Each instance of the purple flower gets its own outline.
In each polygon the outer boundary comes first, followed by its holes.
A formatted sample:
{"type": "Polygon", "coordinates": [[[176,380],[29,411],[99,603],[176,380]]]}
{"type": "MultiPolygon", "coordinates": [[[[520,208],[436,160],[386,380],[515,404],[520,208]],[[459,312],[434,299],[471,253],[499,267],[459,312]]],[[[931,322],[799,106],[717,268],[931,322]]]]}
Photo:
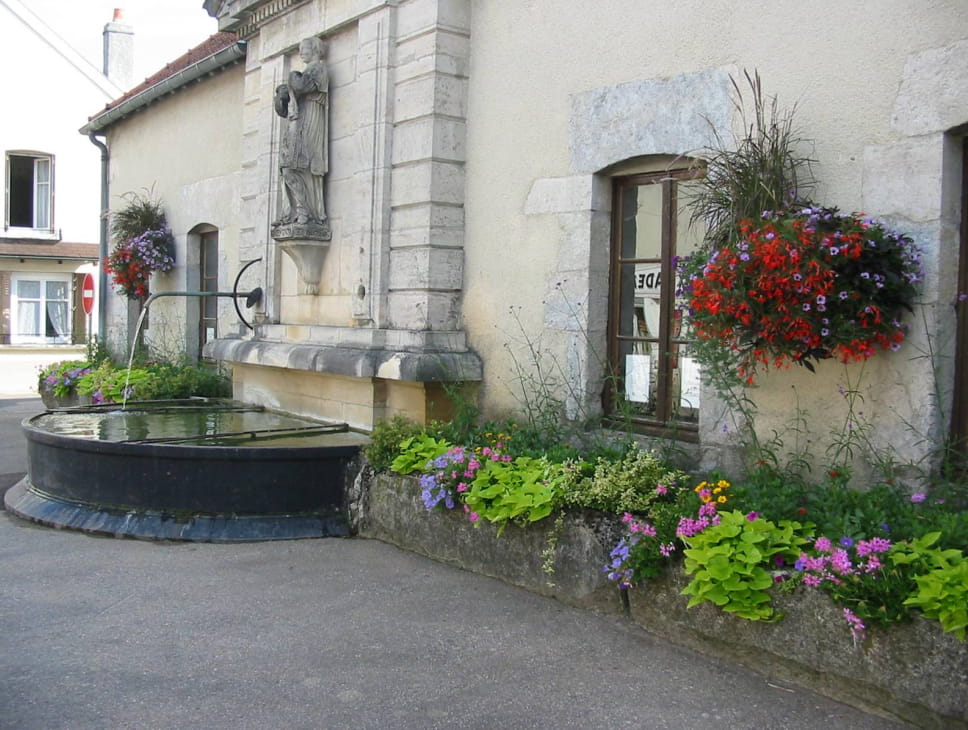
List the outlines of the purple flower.
{"type": "Polygon", "coordinates": [[[926,498],[926,494],[922,493],[916,493],[910,496],[910,501],[913,503],[919,503],[924,502],[926,498]]]}
{"type": "Polygon", "coordinates": [[[760,514],[754,511],[747,514],[746,517],[747,521],[752,522],[756,521],[760,514]]]}
{"type": "Polygon", "coordinates": [[[854,545],[854,541],[852,538],[844,536],[839,541],[840,545],[845,548],[849,548],[854,545]]]}

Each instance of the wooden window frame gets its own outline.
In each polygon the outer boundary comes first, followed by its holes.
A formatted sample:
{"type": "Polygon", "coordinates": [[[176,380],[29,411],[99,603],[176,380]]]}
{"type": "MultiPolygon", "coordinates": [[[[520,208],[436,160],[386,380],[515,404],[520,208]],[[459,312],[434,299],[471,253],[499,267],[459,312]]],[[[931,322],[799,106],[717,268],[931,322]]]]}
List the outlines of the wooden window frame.
{"type": "Polygon", "coordinates": [[[612,181],[612,214],[607,341],[608,364],[611,377],[607,377],[603,397],[606,421],[611,426],[645,434],[694,442],[698,441],[698,421],[677,421],[672,397],[673,346],[687,344],[689,339],[674,335],[676,276],[675,258],[678,235],[678,183],[703,176],[701,170],[682,169],[617,176],[612,181]],[[660,308],[658,337],[648,338],[621,334],[622,280],[622,265],[660,263],[661,287],[659,297],[660,308]],[[662,224],[659,259],[622,256],[623,232],[623,193],[628,187],[661,184],[662,193],[661,212],[662,224]],[[624,367],[621,361],[621,346],[623,342],[656,342],[660,354],[657,379],[656,411],[654,415],[646,416],[639,415],[621,416],[617,407],[618,394],[624,387],[624,367]]]}

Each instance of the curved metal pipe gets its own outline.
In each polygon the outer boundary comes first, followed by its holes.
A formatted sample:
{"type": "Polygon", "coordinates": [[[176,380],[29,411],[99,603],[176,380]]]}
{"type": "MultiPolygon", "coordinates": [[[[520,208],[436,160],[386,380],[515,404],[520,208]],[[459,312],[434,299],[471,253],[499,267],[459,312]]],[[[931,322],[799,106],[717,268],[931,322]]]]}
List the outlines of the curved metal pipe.
{"type": "Polygon", "coordinates": [[[238,303],[238,298],[245,298],[246,308],[251,308],[262,300],[263,292],[262,288],[258,287],[248,292],[238,292],[238,286],[242,276],[248,268],[262,259],[258,258],[248,262],[239,272],[235,280],[232,292],[205,292],[199,291],[193,292],[189,291],[159,292],[151,294],[145,301],[143,306],[146,311],[156,299],[175,296],[204,298],[211,297],[232,298],[235,308],[240,320],[249,330],[255,329],[244,317],[238,303]]]}

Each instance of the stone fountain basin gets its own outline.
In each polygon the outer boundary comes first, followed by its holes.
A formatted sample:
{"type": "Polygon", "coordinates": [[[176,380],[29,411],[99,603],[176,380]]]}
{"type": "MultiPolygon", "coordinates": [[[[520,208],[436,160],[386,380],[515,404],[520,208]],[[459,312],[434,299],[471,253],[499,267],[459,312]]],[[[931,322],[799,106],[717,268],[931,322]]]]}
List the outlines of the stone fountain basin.
{"type": "Polygon", "coordinates": [[[123,412],[114,407],[62,409],[25,419],[22,425],[28,448],[28,475],[4,495],[7,509],[22,517],[47,525],[119,536],[206,541],[246,541],[349,535],[346,511],[346,484],[352,478],[359,449],[369,439],[341,424],[324,424],[241,404],[193,401],[130,404],[123,412]]]}

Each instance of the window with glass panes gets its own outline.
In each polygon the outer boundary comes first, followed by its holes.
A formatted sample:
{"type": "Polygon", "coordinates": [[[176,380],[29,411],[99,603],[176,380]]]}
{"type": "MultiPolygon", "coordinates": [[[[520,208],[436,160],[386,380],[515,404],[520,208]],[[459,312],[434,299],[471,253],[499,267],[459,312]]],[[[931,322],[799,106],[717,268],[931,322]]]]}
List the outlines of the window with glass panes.
{"type": "Polygon", "coordinates": [[[696,251],[704,232],[692,224],[687,202],[698,186],[694,169],[616,177],[613,182],[613,210],[609,323],[608,331],[610,375],[606,388],[606,412],[615,421],[625,423],[640,431],[667,434],[673,431],[686,439],[697,431],[700,401],[700,375],[698,363],[691,357],[688,330],[676,297],[676,261],[696,251]]]}
{"type": "Polygon", "coordinates": [[[71,293],[72,285],[70,276],[44,278],[32,275],[15,275],[11,281],[12,326],[11,339],[12,344],[42,343],[47,344],[69,344],[71,340],[71,293]]]}
{"type": "Polygon", "coordinates": [[[7,182],[6,221],[7,227],[49,230],[53,228],[52,217],[52,158],[47,155],[39,155],[7,153],[7,182]]]}
{"type": "MultiPolygon", "coordinates": [[[[218,231],[201,233],[199,255],[200,273],[199,278],[201,292],[214,293],[218,291],[218,231]]],[[[217,338],[218,301],[215,296],[200,298],[199,345],[199,352],[203,345],[217,338]]]]}

